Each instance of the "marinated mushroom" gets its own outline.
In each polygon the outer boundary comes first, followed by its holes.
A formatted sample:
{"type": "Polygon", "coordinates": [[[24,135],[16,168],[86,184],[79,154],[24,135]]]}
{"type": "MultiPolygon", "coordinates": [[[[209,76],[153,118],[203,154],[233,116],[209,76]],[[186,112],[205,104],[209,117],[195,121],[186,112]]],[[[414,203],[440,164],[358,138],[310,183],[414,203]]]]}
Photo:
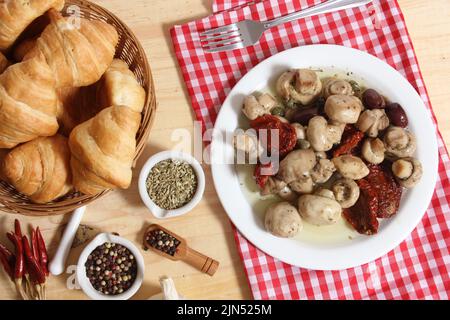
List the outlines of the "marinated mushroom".
{"type": "Polygon", "coordinates": [[[307,139],[315,151],[327,151],[331,149],[333,145],[340,142],[343,132],[345,125],[329,123],[329,125],[325,118],[321,116],[315,116],[310,120],[306,131],[306,135],[307,139]]]}
{"type": "Polygon", "coordinates": [[[262,153],[264,149],[261,144],[256,135],[251,134],[243,132],[237,132],[233,138],[233,144],[239,158],[240,155],[239,152],[243,153],[251,159],[257,159],[262,153]]]}
{"type": "Polygon", "coordinates": [[[354,93],[352,86],[349,82],[341,79],[335,78],[330,78],[325,81],[325,82],[323,86],[323,94],[326,99],[330,96],[335,95],[353,95],[354,93]]]}
{"type": "Polygon", "coordinates": [[[296,70],[291,70],[284,73],[279,77],[276,86],[277,93],[287,102],[294,103],[299,103],[303,105],[307,105],[309,104],[320,95],[322,88],[322,83],[321,81],[315,72],[307,69],[300,69],[296,70]]]}
{"type": "Polygon", "coordinates": [[[265,216],[265,226],[266,230],[276,236],[281,237],[289,238],[297,235],[299,231],[303,228],[303,223],[298,211],[294,206],[287,202],[281,202],[271,205],[267,210],[265,216]]]}
{"type": "Polygon", "coordinates": [[[384,156],[385,150],[384,143],[378,138],[367,138],[363,143],[361,151],[363,158],[368,162],[374,164],[379,164],[383,162],[384,160],[384,156]]]}
{"type": "Polygon", "coordinates": [[[333,95],[328,98],[325,103],[325,113],[327,114],[328,118],[336,122],[346,124],[352,124],[357,122],[360,115],[363,109],[362,103],[359,98],[353,96],[340,94],[338,95],[333,95]]]}
{"type": "Polygon", "coordinates": [[[309,195],[303,195],[299,197],[298,204],[298,211],[303,219],[308,222],[312,224],[320,226],[323,225],[330,225],[335,223],[339,220],[341,216],[342,208],[336,200],[332,199],[327,196],[323,196],[323,193],[319,194],[309,195]]]}
{"type": "Polygon", "coordinates": [[[287,186],[285,182],[274,177],[269,177],[263,188],[261,189],[260,194],[264,196],[272,194],[277,194],[287,186]]]}
{"type": "Polygon", "coordinates": [[[356,182],[351,179],[346,178],[342,178],[335,181],[332,186],[331,189],[337,202],[341,205],[342,208],[349,208],[353,206],[357,201],[360,195],[360,190],[356,182]]]}
{"type": "Polygon", "coordinates": [[[370,137],[374,138],[378,136],[379,132],[385,129],[389,126],[389,119],[386,114],[384,110],[380,109],[374,109],[372,110],[367,110],[362,113],[357,122],[356,125],[359,130],[366,133],[370,137]]]}
{"type": "Polygon", "coordinates": [[[414,153],[417,147],[416,140],[415,136],[410,132],[402,128],[398,127],[390,127],[386,132],[383,139],[387,154],[390,156],[401,158],[407,157],[411,157],[414,153]]]}
{"type": "Polygon", "coordinates": [[[249,120],[253,120],[257,118],[266,114],[270,114],[271,110],[277,106],[278,104],[274,97],[267,93],[263,93],[257,97],[253,94],[248,96],[244,99],[243,113],[246,115],[249,120]]]}
{"type": "Polygon", "coordinates": [[[419,160],[412,158],[408,157],[408,158],[399,159],[395,161],[392,165],[392,171],[396,179],[402,187],[411,188],[418,184],[421,178],[423,173],[423,169],[421,164],[419,160]]]}
{"type": "Polygon", "coordinates": [[[313,169],[311,173],[311,177],[314,183],[324,183],[328,181],[336,170],[335,166],[334,166],[333,162],[328,159],[324,158],[318,158],[317,163],[313,169]]]}
{"type": "Polygon", "coordinates": [[[369,170],[365,163],[358,157],[350,155],[344,155],[337,157],[332,159],[332,160],[338,172],[342,177],[347,178],[354,180],[358,180],[363,178],[369,174],[369,170]]]}
{"type": "Polygon", "coordinates": [[[289,183],[289,188],[290,188],[294,191],[300,194],[307,194],[311,193],[314,189],[314,183],[311,176],[307,175],[289,183]]]}
{"type": "Polygon", "coordinates": [[[310,171],[313,169],[316,164],[316,157],[312,149],[307,149],[303,150],[295,150],[291,152],[280,162],[280,166],[277,177],[281,180],[288,184],[295,181],[299,181],[310,175],[310,171]]]}

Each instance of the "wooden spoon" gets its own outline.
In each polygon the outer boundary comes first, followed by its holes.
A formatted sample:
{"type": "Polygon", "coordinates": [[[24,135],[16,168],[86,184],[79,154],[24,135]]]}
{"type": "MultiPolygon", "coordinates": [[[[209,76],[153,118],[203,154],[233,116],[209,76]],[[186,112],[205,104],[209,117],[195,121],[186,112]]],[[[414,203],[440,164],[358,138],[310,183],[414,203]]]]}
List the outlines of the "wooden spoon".
{"type": "Polygon", "coordinates": [[[217,270],[219,265],[219,262],[196,251],[188,246],[186,240],[174,233],[157,224],[153,224],[149,226],[144,235],[143,244],[145,248],[149,249],[158,254],[171,260],[175,261],[182,260],[201,271],[208,274],[208,275],[213,276],[217,270]],[[150,232],[155,230],[161,230],[166,233],[170,235],[176,239],[180,241],[180,243],[177,248],[173,256],[151,246],[146,240],[150,232]]]}

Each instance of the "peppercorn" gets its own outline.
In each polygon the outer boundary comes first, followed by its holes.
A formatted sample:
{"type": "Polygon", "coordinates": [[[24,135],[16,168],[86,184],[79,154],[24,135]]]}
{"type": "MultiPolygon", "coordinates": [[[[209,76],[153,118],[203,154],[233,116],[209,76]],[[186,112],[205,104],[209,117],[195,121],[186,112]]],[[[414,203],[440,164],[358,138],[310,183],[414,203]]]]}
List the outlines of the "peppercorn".
{"type": "Polygon", "coordinates": [[[147,234],[146,241],[150,246],[167,254],[174,256],[179,245],[180,241],[171,235],[164,232],[163,230],[155,229],[147,234]]]}
{"type": "Polygon", "coordinates": [[[125,247],[121,245],[112,243],[104,243],[96,248],[89,256],[85,264],[86,272],[88,278],[93,287],[98,291],[106,295],[117,295],[129,289],[136,279],[137,273],[137,264],[131,252],[125,247]],[[124,261],[126,260],[130,261],[125,266],[124,261]],[[123,281],[125,277],[126,281],[123,281]]]}

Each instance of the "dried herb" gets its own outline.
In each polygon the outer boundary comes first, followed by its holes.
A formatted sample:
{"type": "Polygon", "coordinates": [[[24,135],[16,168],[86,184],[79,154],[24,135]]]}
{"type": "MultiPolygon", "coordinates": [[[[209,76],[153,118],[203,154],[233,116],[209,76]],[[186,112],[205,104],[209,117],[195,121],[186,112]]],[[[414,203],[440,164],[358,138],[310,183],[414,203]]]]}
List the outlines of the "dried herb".
{"type": "Polygon", "coordinates": [[[179,208],[191,201],[197,189],[197,177],[194,170],[191,165],[184,161],[169,159],[158,162],[153,168],[152,168],[146,182],[147,190],[150,197],[155,204],[164,209],[171,210],[179,208]]]}

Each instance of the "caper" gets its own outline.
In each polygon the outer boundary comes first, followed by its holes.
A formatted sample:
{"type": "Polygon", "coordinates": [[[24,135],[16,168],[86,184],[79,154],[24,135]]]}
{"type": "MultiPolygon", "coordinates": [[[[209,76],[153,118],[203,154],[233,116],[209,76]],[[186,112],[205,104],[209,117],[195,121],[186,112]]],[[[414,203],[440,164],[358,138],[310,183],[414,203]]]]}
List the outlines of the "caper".
{"type": "Polygon", "coordinates": [[[285,112],[284,108],[280,107],[276,107],[272,109],[271,113],[275,116],[279,116],[284,117],[285,113],[285,112]]]}

